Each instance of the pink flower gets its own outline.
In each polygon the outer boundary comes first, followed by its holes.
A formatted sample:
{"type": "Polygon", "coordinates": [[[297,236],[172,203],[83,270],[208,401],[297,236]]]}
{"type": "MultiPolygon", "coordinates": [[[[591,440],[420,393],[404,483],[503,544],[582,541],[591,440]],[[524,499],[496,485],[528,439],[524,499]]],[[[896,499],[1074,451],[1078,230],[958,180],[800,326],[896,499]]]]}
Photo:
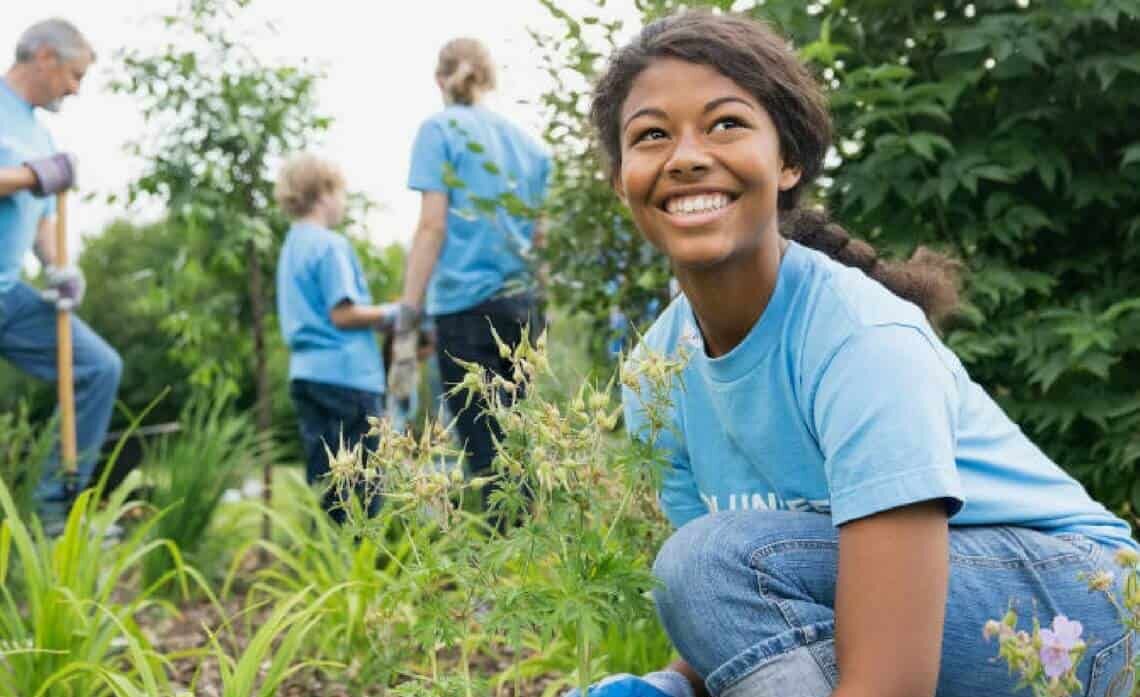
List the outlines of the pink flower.
{"type": "Polygon", "coordinates": [[[1050,678],[1059,677],[1072,668],[1072,662],[1071,651],[1080,644],[1080,638],[1083,628],[1079,621],[1070,621],[1063,615],[1058,615],[1053,619],[1052,629],[1041,629],[1040,636],[1042,644],[1039,654],[1045,674],[1050,678]]]}

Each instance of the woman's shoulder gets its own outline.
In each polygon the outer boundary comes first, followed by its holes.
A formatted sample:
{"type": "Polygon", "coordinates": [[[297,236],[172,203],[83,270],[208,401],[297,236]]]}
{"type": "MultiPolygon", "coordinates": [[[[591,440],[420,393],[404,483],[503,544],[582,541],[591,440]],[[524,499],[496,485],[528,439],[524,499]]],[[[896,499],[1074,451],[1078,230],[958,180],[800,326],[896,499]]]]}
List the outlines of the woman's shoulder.
{"type": "Polygon", "coordinates": [[[921,309],[915,304],[896,295],[882,284],[859,269],[841,264],[819,251],[798,245],[811,281],[806,285],[807,293],[800,299],[812,324],[847,333],[856,333],[871,326],[902,324],[932,330],[921,309]]]}
{"type": "Polygon", "coordinates": [[[669,356],[674,356],[681,352],[701,348],[701,341],[689,303],[683,294],[678,294],[661,313],[638,342],[631,356],[635,360],[648,352],[652,352],[669,356]]]}

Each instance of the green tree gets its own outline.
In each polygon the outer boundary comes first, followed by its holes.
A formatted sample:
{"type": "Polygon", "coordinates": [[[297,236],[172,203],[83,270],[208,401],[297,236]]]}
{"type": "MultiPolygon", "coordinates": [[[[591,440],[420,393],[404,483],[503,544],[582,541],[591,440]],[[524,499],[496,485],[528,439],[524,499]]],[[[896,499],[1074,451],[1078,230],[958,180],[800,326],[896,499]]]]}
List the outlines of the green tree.
{"type": "MultiPolygon", "coordinates": [[[[145,172],[131,187],[131,199],[153,195],[166,203],[171,221],[186,230],[183,244],[162,272],[171,281],[160,288],[171,311],[159,321],[159,328],[178,342],[178,358],[191,368],[190,380],[236,394],[246,365],[253,365],[257,396],[256,423],[264,433],[272,426],[266,334],[272,330],[272,287],[263,270],[273,264],[285,224],[273,202],[270,164],[287,154],[302,148],[329,125],[329,119],[316,114],[314,91],[321,74],[306,64],[269,63],[251,52],[239,34],[249,0],[185,0],[177,12],[162,19],[173,41],[155,53],[127,48],[119,53],[121,71],[111,89],[140,98],[150,134],[133,148],[149,162],[145,172]]],[[[269,463],[265,463],[266,497],[269,493],[269,463]]]]}
{"type": "MultiPolygon", "coordinates": [[[[1079,476],[1098,498],[1118,510],[1140,507],[1140,222],[1140,48],[1140,3],[1135,0],[964,0],[885,3],[878,0],[730,2],[695,3],[745,11],[776,24],[791,37],[829,89],[836,121],[836,152],[816,194],[848,228],[891,254],[905,254],[921,243],[952,250],[966,266],[966,302],[961,316],[945,337],[971,371],[1047,453],[1079,476]]],[[[595,286],[609,281],[620,284],[619,300],[636,317],[642,273],[651,293],[660,276],[658,261],[646,261],[643,245],[619,243],[633,234],[628,221],[616,207],[587,142],[584,91],[616,31],[593,17],[575,17],[542,0],[563,23],[566,37],[547,46],[547,66],[570,76],[543,100],[554,116],[548,137],[555,148],[565,204],[590,209],[552,227],[552,236],[573,236],[550,245],[568,304],[601,322],[607,311],[595,286]],[[619,258],[603,265],[594,262],[600,247],[619,258]]],[[[680,7],[672,0],[647,0],[636,3],[645,20],[680,7]]]]}

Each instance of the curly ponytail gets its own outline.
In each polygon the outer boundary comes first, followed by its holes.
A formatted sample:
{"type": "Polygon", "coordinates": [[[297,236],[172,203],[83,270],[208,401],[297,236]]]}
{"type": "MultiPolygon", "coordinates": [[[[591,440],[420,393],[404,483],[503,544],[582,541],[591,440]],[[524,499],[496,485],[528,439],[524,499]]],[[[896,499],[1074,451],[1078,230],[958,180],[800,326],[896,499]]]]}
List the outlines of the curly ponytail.
{"type": "Polygon", "coordinates": [[[906,262],[886,261],[879,258],[875,249],[867,242],[850,236],[845,229],[831,220],[825,211],[800,208],[782,213],[780,220],[780,232],[785,238],[819,251],[842,264],[859,269],[883,285],[894,294],[919,306],[933,325],[938,326],[955,312],[958,304],[960,262],[926,247],[919,246],[906,262]]]}

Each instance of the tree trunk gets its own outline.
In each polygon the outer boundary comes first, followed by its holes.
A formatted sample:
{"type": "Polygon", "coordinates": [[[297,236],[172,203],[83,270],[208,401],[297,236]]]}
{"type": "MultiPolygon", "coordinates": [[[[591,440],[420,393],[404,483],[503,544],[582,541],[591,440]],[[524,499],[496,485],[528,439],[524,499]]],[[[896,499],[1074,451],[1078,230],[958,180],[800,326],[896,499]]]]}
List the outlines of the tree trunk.
{"type": "MultiPolygon", "coordinates": [[[[262,439],[269,439],[272,422],[264,328],[264,303],[262,271],[255,241],[251,240],[246,244],[250,271],[249,278],[249,288],[254,350],[256,388],[256,422],[259,435],[262,439]]],[[[271,449],[263,448],[259,450],[263,459],[262,465],[263,487],[262,495],[267,511],[271,502],[272,490],[272,463],[268,455],[271,449]]],[[[262,539],[270,539],[270,518],[267,512],[262,519],[262,539]]]]}

